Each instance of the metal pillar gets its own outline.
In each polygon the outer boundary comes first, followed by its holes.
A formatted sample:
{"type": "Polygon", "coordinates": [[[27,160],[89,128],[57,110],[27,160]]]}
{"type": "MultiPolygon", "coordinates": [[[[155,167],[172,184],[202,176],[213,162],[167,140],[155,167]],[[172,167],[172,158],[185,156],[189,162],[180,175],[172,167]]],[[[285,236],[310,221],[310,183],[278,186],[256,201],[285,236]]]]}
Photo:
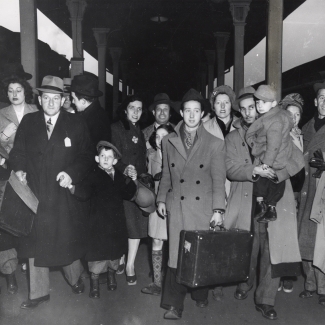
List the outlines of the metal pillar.
{"type": "Polygon", "coordinates": [[[122,49],[117,47],[110,47],[109,49],[112,57],[113,63],[113,117],[115,117],[118,106],[119,85],[119,60],[121,55],[122,49]]]}
{"type": "Polygon", "coordinates": [[[215,32],[214,35],[216,39],[217,63],[217,86],[225,85],[224,84],[225,80],[225,73],[224,75],[225,67],[225,55],[227,43],[229,39],[230,33],[224,32],[215,32]]]}
{"type": "Polygon", "coordinates": [[[215,51],[213,50],[205,50],[208,66],[208,95],[209,97],[213,90],[214,73],[215,55],[215,51]]]}
{"type": "Polygon", "coordinates": [[[206,87],[207,71],[207,67],[205,63],[204,62],[200,62],[200,77],[201,83],[200,88],[202,97],[205,98],[206,98],[206,87]]]}
{"type": "Polygon", "coordinates": [[[129,72],[128,71],[128,61],[123,60],[122,62],[121,60],[121,64],[122,80],[122,100],[124,100],[127,96],[127,85],[129,72]]]}

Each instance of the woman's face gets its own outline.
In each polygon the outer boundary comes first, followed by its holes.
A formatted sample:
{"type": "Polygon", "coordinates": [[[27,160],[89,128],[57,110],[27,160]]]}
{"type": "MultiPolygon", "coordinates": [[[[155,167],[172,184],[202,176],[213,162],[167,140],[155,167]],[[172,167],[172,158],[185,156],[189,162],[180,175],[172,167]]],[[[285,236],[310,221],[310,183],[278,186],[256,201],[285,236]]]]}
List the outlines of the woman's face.
{"type": "Polygon", "coordinates": [[[24,103],[25,101],[25,94],[24,89],[22,85],[18,83],[10,83],[8,87],[8,97],[10,101],[13,105],[19,105],[24,103]]]}
{"type": "Polygon", "coordinates": [[[140,118],[142,114],[142,102],[135,100],[137,101],[131,102],[129,103],[125,112],[126,114],[127,119],[132,123],[134,124],[139,121],[140,118]]]}
{"type": "Polygon", "coordinates": [[[287,110],[292,116],[294,124],[294,127],[297,127],[300,121],[301,117],[300,109],[296,106],[291,105],[287,107],[287,110]]]}
{"type": "Polygon", "coordinates": [[[157,148],[161,149],[161,145],[162,139],[169,133],[164,129],[158,129],[156,132],[156,141],[155,139],[157,147],[157,148]]]}
{"type": "Polygon", "coordinates": [[[215,98],[214,105],[214,110],[218,118],[224,119],[228,117],[230,115],[231,111],[231,102],[228,95],[224,94],[220,94],[215,98]]]}

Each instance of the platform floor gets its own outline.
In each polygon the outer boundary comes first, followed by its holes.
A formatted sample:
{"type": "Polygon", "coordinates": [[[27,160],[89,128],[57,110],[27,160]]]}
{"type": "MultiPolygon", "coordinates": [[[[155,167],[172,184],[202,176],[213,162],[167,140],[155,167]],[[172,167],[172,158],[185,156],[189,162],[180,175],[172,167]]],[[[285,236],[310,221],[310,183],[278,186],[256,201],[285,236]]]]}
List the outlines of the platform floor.
{"type": "Polygon", "coordinates": [[[17,278],[19,286],[19,292],[15,295],[7,295],[5,278],[1,277],[0,282],[2,289],[0,297],[0,325],[118,325],[134,325],[171,324],[175,323],[180,324],[228,325],[256,324],[260,325],[273,323],[291,325],[318,325],[325,324],[325,307],[319,305],[317,295],[305,300],[298,297],[303,288],[303,280],[301,276],[294,284],[294,291],[288,295],[282,291],[278,293],[275,309],[278,314],[278,320],[272,321],[263,318],[261,314],[254,309],[253,290],[245,301],[239,301],[234,298],[234,286],[224,288],[224,299],[220,302],[213,300],[210,292],[209,305],[205,310],[197,308],[194,301],[187,295],[182,320],[170,321],[163,319],[164,310],[160,308],[160,297],[142,294],[140,291],[142,287],[150,283],[149,272],[148,250],[147,245],[141,244],[136,262],[136,269],[138,281],[136,286],[127,286],[125,274],[117,276],[118,286],[117,291],[108,292],[105,285],[101,285],[101,298],[96,300],[88,298],[90,280],[86,280],[86,289],[84,294],[77,296],[72,292],[59,270],[55,270],[50,273],[51,291],[51,298],[50,302],[42,304],[33,311],[20,309],[21,302],[27,299],[28,289],[26,276],[17,269],[17,278]]]}

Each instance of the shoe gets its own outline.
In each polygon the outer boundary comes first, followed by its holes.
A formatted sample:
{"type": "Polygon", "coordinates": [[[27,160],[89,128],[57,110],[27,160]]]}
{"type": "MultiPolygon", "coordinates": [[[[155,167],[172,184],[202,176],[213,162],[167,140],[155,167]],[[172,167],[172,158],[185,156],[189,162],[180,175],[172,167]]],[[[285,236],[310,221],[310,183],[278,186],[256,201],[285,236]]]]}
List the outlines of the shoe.
{"type": "Polygon", "coordinates": [[[300,293],[299,296],[299,297],[304,299],[307,298],[311,298],[316,291],[310,291],[305,289],[305,290],[300,293]]]}
{"type": "Polygon", "coordinates": [[[319,301],[318,299],[319,304],[323,305],[324,307],[325,305],[325,294],[320,294],[319,297],[319,301]]]}
{"type": "Polygon", "coordinates": [[[248,296],[248,291],[243,290],[239,288],[237,288],[235,292],[234,297],[239,300],[243,300],[247,298],[248,296]]]}
{"type": "Polygon", "coordinates": [[[169,311],[166,311],[164,315],[164,319],[172,320],[176,320],[181,319],[182,315],[182,310],[179,309],[175,307],[171,306],[170,306],[168,310],[169,311]]]}
{"type": "Polygon", "coordinates": [[[99,279],[100,278],[93,279],[91,276],[90,278],[90,288],[89,297],[95,299],[99,299],[100,297],[99,279]]]}
{"type": "Polygon", "coordinates": [[[154,283],[152,283],[147,286],[143,288],[142,288],[141,292],[147,294],[149,294],[157,296],[161,295],[161,291],[162,291],[161,287],[158,286],[154,283]]]}
{"type": "Polygon", "coordinates": [[[275,206],[268,205],[267,209],[264,215],[257,218],[257,222],[263,223],[267,223],[273,221],[275,221],[277,218],[277,214],[275,206]]]}
{"type": "Polygon", "coordinates": [[[124,273],[125,267],[125,263],[119,265],[117,270],[116,273],[118,275],[120,275],[124,273]]]}
{"type": "Polygon", "coordinates": [[[277,319],[277,315],[276,311],[275,311],[273,306],[268,305],[264,304],[256,304],[256,310],[261,312],[263,316],[264,317],[271,320],[275,320],[277,319]]]}
{"type": "Polygon", "coordinates": [[[205,308],[207,307],[209,303],[208,299],[204,300],[196,300],[196,306],[200,308],[205,308]]]}
{"type": "Polygon", "coordinates": [[[224,296],[223,293],[222,287],[215,287],[213,291],[212,292],[213,299],[217,301],[222,301],[224,296]]]}
{"type": "Polygon", "coordinates": [[[130,276],[126,275],[126,278],[128,285],[136,285],[137,283],[137,277],[135,273],[133,276],[130,276]]]}
{"type": "Polygon", "coordinates": [[[109,269],[107,273],[107,290],[111,291],[115,291],[117,288],[117,284],[115,276],[116,271],[114,270],[109,269]]]}
{"type": "Polygon", "coordinates": [[[287,293],[291,293],[293,290],[293,281],[291,280],[284,280],[283,283],[283,291],[287,293]]]}
{"type": "Polygon", "coordinates": [[[7,285],[7,292],[10,294],[16,294],[18,291],[18,287],[14,271],[13,273],[9,274],[6,275],[7,285]]]}
{"type": "Polygon", "coordinates": [[[25,275],[27,274],[27,264],[26,263],[22,263],[21,266],[21,273],[25,275]]]}
{"type": "Polygon", "coordinates": [[[50,295],[47,295],[42,297],[34,299],[29,299],[21,304],[20,308],[25,309],[31,309],[35,308],[40,304],[44,302],[48,302],[50,299],[50,295]]]}
{"type": "Polygon", "coordinates": [[[263,216],[267,209],[267,207],[265,201],[258,201],[256,202],[255,213],[255,217],[257,218],[263,216]]]}
{"type": "Polygon", "coordinates": [[[72,292],[75,294],[81,294],[83,293],[85,288],[84,285],[83,281],[80,277],[76,284],[72,286],[72,292]]]}

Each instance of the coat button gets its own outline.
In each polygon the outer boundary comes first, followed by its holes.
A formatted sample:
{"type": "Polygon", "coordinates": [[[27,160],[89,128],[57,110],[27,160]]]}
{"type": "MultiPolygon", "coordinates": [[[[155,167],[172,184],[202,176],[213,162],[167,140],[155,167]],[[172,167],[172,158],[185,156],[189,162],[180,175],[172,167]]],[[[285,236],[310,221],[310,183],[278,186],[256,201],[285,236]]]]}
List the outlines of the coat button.
{"type": "Polygon", "coordinates": [[[199,179],[197,182],[196,180],[196,184],[200,184],[200,183],[199,179]]]}
{"type": "Polygon", "coordinates": [[[258,136],[258,134],[255,134],[255,138],[259,137],[258,136]]]}
{"type": "Polygon", "coordinates": [[[305,197],[307,193],[305,192],[302,193],[305,197]]]}
{"type": "Polygon", "coordinates": [[[308,172],[306,172],[305,174],[307,177],[308,173],[308,172]]]}
{"type": "Polygon", "coordinates": [[[172,189],[169,189],[168,192],[172,192],[172,189]]]}
{"type": "Polygon", "coordinates": [[[248,163],[249,162],[248,159],[245,159],[245,162],[248,163]]]}
{"type": "Polygon", "coordinates": [[[200,197],[196,197],[196,200],[200,200],[200,197]]]}
{"type": "Polygon", "coordinates": [[[180,183],[183,183],[184,181],[184,179],[182,179],[181,178],[180,183]]]}
{"type": "Polygon", "coordinates": [[[255,146],[254,145],[253,141],[251,144],[251,147],[255,146]]]}
{"type": "Polygon", "coordinates": [[[181,200],[184,200],[184,196],[181,196],[181,200]]]}
{"type": "Polygon", "coordinates": [[[248,195],[249,194],[245,193],[244,196],[247,197],[248,195]]]}
{"type": "Polygon", "coordinates": [[[202,164],[201,163],[200,168],[203,168],[205,166],[202,164]]]}
{"type": "Polygon", "coordinates": [[[174,167],[176,165],[173,163],[172,162],[171,167],[174,167]]]}
{"type": "Polygon", "coordinates": [[[245,146],[245,144],[246,143],[242,142],[242,146],[245,146]]]}

